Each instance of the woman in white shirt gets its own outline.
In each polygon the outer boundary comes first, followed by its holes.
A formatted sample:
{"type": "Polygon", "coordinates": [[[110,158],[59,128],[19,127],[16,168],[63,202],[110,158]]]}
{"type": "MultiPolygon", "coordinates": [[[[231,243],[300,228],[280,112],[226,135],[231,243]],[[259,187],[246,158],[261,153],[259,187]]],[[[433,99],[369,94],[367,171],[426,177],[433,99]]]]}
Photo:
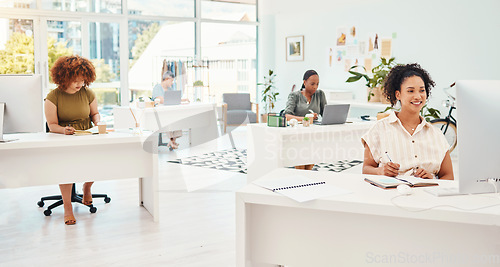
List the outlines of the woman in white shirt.
{"type": "Polygon", "coordinates": [[[430,179],[434,178],[454,180],[452,164],[449,152],[449,145],[441,132],[420,116],[420,112],[430,94],[430,90],[435,84],[428,73],[418,63],[403,65],[398,65],[391,70],[384,83],[384,94],[393,106],[399,101],[402,109],[398,112],[393,112],[387,117],[377,122],[362,138],[365,149],[364,156],[363,173],[370,174],[391,176],[404,175],[412,175],[417,177],[430,179]]]}

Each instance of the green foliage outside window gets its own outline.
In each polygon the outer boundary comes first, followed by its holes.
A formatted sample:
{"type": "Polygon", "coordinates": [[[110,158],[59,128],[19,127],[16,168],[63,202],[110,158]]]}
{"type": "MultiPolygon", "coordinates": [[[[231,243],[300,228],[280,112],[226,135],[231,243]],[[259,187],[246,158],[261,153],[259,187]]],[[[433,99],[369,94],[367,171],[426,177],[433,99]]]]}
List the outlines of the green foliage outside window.
{"type": "Polygon", "coordinates": [[[145,30],[140,34],[138,36],[134,43],[134,46],[131,51],[133,59],[130,64],[131,68],[140,57],[143,53],[151,41],[156,35],[161,28],[158,23],[153,23],[145,30]]]}

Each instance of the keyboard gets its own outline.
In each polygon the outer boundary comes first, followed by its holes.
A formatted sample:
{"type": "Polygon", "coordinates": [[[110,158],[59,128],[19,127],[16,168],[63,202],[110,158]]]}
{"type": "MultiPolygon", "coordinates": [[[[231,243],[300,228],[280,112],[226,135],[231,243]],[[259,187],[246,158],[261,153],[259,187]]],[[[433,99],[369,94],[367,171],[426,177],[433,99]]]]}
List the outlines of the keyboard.
{"type": "Polygon", "coordinates": [[[439,187],[433,187],[425,188],[424,191],[438,197],[443,196],[449,196],[462,195],[466,195],[464,194],[459,192],[459,188],[457,187],[443,187],[437,186],[439,187]]]}

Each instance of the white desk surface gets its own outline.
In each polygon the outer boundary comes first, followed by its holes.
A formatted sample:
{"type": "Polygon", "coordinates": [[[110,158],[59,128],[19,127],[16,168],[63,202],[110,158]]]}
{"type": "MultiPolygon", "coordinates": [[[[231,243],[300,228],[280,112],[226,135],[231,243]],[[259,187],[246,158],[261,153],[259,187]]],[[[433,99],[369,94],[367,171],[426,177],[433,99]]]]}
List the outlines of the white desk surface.
{"type": "Polygon", "coordinates": [[[78,136],[72,135],[66,135],[55,133],[34,133],[12,134],[3,135],[6,140],[18,139],[16,140],[4,143],[0,143],[0,150],[9,149],[41,148],[48,147],[77,146],[95,145],[104,144],[133,143],[138,142],[138,140],[143,140],[145,137],[129,133],[117,132],[111,132],[107,134],[82,135],[78,136]]]}
{"type": "Polygon", "coordinates": [[[367,130],[376,123],[373,121],[355,121],[350,123],[330,125],[312,125],[308,127],[304,127],[301,123],[295,127],[268,127],[266,123],[250,124],[251,128],[263,129],[274,134],[287,135],[305,134],[318,133],[328,133],[336,131],[346,131],[363,130],[367,130]]]}
{"type": "MultiPolygon", "coordinates": [[[[358,174],[347,174],[328,172],[302,171],[281,168],[277,169],[261,178],[265,179],[271,177],[284,177],[298,174],[321,180],[338,187],[348,189],[354,193],[336,196],[300,203],[279,194],[250,183],[236,193],[237,199],[241,199],[245,203],[258,204],[319,210],[334,211],[374,215],[430,220],[435,221],[454,222],[481,225],[500,226],[500,199],[492,194],[437,197],[423,191],[423,188],[412,188],[413,195],[397,197],[394,202],[406,208],[416,210],[442,205],[456,206],[465,209],[472,209],[498,204],[498,206],[472,211],[464,211],[449,207],[438,207],[422,212],[411,212],[395,206],[390,200],[399,194],[396,189],[385,190],[374,186],[363,180],[370,175],[358,174]]],[[[452,186],[456,181],[434,180],[443,186],[452,186]]]]}

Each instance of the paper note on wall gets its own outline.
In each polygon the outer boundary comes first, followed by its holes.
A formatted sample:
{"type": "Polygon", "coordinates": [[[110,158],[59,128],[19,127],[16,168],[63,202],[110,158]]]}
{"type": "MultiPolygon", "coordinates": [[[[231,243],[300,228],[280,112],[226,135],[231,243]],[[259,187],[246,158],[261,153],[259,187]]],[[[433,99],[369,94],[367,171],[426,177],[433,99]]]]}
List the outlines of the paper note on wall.
{"type": "Polygon", "coordinates": [[[370,58],[365,58],[364,61],[364,66],[366,70],[367,73],[370,73],[372,68],[372,59],[370,58]]]}
{"type": "Polygon", "coordinates": [[[382,39],[381,42],[381,57],[384,58],[388,59],[391,58],[392,50],[392,39],[382,39]]]}

